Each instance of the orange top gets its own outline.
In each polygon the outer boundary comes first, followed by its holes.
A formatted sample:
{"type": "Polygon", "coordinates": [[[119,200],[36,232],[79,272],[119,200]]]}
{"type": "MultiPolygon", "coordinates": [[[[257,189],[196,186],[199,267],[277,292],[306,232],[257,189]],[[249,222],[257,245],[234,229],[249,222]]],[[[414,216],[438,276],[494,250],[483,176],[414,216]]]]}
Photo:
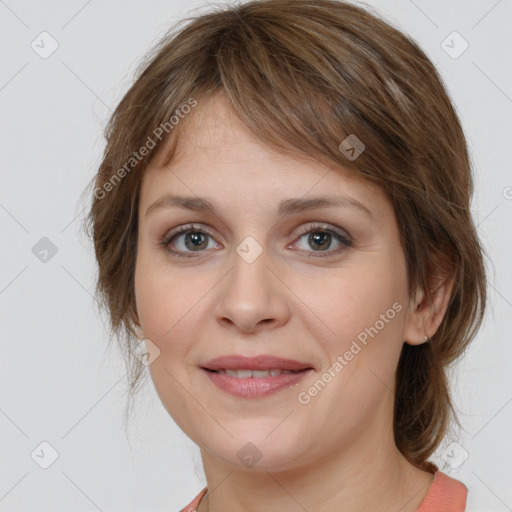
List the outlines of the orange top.
{"type": "MultiPolygon", "coordinates": [[[[416,512],[464,512],[466,508],[467,488],[462,482],[450,477],[441,471],[437,471],[433,481],[429,490],[416,512]]],[[[183,508],[180,512],[197,512],[197,507],[207,492],[207,486],[199,494],[187,507],[183,508]]]]}

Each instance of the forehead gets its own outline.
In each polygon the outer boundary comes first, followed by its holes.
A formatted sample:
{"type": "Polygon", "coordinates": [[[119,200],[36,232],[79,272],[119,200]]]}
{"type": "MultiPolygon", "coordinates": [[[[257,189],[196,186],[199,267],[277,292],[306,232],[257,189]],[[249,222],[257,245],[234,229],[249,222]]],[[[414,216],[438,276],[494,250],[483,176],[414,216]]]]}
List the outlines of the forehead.
{"type": "MultiPolygon", "coordinates": [[[[246,145],[265,147],[238,117],[225,94],[220,91],[210,97],[199,99],[196,107],[181,121],[176,134],[177,143],[175,149],[172,133],[158,153],[150,168],[163,167],[172,162],[168,157],[169,150],[173,147],[172,158],[173,166],[179,163],[181,159],[199,158],[204,157],[220,162],[224,161],[229,148],[229,159],[232,160],[236,155],[236,150],[241,142],[246,145]]],[[[267,147],[268,153],[273,152],[275,157],[279,158],[281,156],[278,151],[272,151],[267,147]]],[[[247,154],[247,147],[245,147],[243,154],[247,154]]]]}
{"type": "MultiPolygon", "coordinates": [[[[197,100],[197,106],[183,118],[175,131],[177,143],[175,148],[172,132],[151,163],[150,168],[158,168],[165,167],[172,162],[175,166],[182,158],[197,157],[215,158],[216,163],[238,158],[242,161],[251,157],[249,150],[264,154],[265,158],[274,160],[282,164],[307,161],[311,162],[311,166],[319,166],[320,160],[327,167],[332,167],[333,163],[326,158],[318,155],[312,156],[307,154],[299,148],[279,140],[279,144],[284,147],[279,147],[266,143],[256,136],[240,118],[230,102],[224,91],[220,90],[209,97],[202,97],[197,100]],[[172,149],[172,160],[171,156],[170,149],[172,149]]],[[[338,165],[339,169],[347,178],[356,176],[343,169],[338,165]]],[[[263,119],[261,123],[267,122],[263,119]]]]}
{"type": "Polygon", "coordinates": [[[373,205],[383,198],[383,193],[378,187],[359,178],[339,165],[306,155],[298,150],[288,153],[267,145],[257,138],[237,116],[224,94],[216,94],[210,98],[198,101],[197,108],[182,121],[176,147],[169,160],[167,153],[170,145],[169,140],[146,170],[142,185],[141,202],[146,205],[165,192],[170,192],[190,196],[195,194],[203,196],[217,197],[224,200],[243,196],[247,200],[252,197],[259,198],[266,203],[294,197],[304,197],[322,194],[351,196],[373,205]]]}

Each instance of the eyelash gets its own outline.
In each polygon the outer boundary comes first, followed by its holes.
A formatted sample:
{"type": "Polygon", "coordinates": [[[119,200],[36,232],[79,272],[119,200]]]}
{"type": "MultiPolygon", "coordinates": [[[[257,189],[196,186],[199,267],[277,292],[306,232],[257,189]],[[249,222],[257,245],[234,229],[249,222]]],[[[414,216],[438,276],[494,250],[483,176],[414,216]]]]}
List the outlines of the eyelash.
{"type": "MultiPolygon", "coordinates": [[[[315,224],[308,226],[308,228],[296,234],[299,239],[305,235],[316,232],[328,233],[343,245],[339,248],[333,251],[304,251],[309,253],[311,252],[315,255],[310,255],[307,257],[315,258],[332,256],[339,253],[352,245],[352,241],[337,231],[332,230],[321,224],[315,224]]],[[[176,251],[169,248],[169,244],[181,235],[188,233],[202,233],[213,239],[213,236],[199,226],[194,226],[193,223],[179,227],[176,231],[169,235],[165,236],[159,241],[159,245],[162,246],[165,251],[179,258],[192,258],[196,256],[186,256],[180,251],[176,251]]],[[[189,254],[193,254],[194,251],[190,251],[189,254]]],[[[196,251],[200,252],[204,251],[196,251]]]]}

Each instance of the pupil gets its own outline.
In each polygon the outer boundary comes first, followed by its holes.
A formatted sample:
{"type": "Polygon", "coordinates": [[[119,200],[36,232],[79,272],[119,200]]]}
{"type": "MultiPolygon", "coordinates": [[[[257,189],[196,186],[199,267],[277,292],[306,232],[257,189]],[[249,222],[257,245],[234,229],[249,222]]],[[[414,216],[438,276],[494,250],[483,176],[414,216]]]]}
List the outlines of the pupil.
{"type": "MultiPolygon", "coordinates": [[[[331,237],[329,233],[321,232],[317,232],[309,235],[311,236],[309,238],[311,243],[312,242],[315,244],[320,244],[325,243],[327,237],[331,237]]],[[[325,249],[329,247],[324,247],[321,249],[325,249]]],[[[329,245],[331,244],[327,244],[327,246],[329,245]]]]}
{"type": "Polygon", "coordinates": [[[186,236],[185,242],[187,246],[187,248],[192,249],[198,249],[205,248],[202,246],[206,246],[205,242],[206,236],[205,238],[204,234],[198,233],[188,233],[186,236]],[[189,245],[189,241],[191,241],[193,245],[189,245]]]}

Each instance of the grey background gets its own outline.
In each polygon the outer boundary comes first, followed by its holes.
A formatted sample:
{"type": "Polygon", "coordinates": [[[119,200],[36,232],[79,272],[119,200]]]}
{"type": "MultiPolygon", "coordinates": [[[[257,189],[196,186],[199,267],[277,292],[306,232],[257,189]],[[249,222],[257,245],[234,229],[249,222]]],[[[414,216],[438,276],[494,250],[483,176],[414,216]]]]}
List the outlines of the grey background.
{"type": "MultiPolygon", "coordinates": [[[[207,5],[205,1],[187,0],[113,1],[85,0],[43,2],[18,0],[0,0],[0,106],[1,110],[0,219],[1,234],[0,275],[0,511],[174,511],[186,505],[205,484],[197,447],[181,432],[160,404],[149,378],[127,439],[121,425],[126,386],[123,364],[117,351],[106,352],[105,319],[99,318],[91,303],[96,269],[91,246],[79,233],[82,205],[77,200],[99,164],[104,143],[102,133],[108,116],[130,84],[141,57],[174,22],[193,8],[207,5]],[[47,52],[52,41],[40,33],[47,31],[58,44],[56,52],[44,59],[31,47],[32,41],[47,52]],[[59,456],[46,470],[39,465],[51,459],[51,448],[41,442],[49,443],[59,456]]],[[[476,189],[472,210],[489,257],[489,310],[485,324],[466,358],[454,368],[452,389],[466,433],[448,438],[434,458],[444,472],[464,482],[470,490],[470,501],[477,511],[512,511],[511,469],[512,361],[512,288],[510,223],[512,216],[511,130],[512,110],[512,4],[511,0],[453,1],[372,0],[366,3],[417,40],[440,70],[466,130],[476,174],[476,189]],[[455,30],[470,44],[467,50],[455,59],[453,55],[463,47],[455,35],[447,39],[455,30]]]]}

